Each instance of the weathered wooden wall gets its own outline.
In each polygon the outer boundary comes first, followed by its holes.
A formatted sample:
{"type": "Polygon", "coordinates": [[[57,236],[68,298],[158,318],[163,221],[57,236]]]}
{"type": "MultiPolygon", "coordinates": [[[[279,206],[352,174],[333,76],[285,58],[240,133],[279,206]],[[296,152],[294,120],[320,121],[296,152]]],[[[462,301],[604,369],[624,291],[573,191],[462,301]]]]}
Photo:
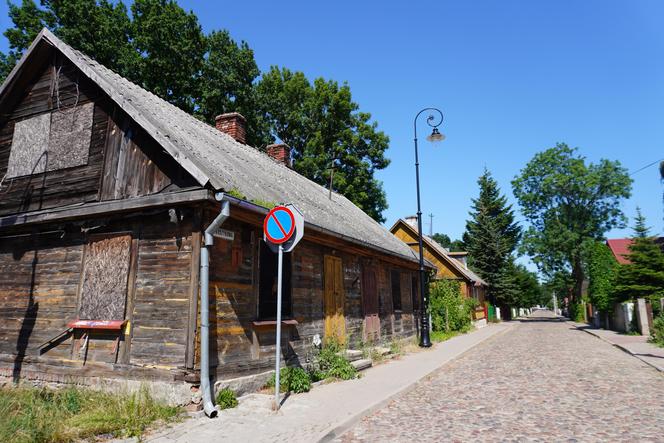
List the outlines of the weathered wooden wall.
{"type": "MultiPolygon", "coordinates": [[[[185,366],[189,319],[190,297],[198,295],[197,285],[192,286],[191,272],[199,263],[193,263],[192,231],[196,222],[196,210],[180,208],[171,212],[167,209],[115,219],[88,220],[82,223],[42,227],[43,233],[17,233],[0,237],[0,355],[0,373],[21,373],[24,359],[29,365],[30,371],[44,377],[95,373],[100,376],[123,377],[145,374],[136,368],[166,370],[181,371],[185,366]],[[81,302],[82,277],[86,259],[85,248],[90,241],[117,235],[131,238],[125,316],[131,326],[124,331],[91,332],[85,347],[82,339],[72,347],[72,334],[40,351],[39,346],[65,330],[68,322],[78,318],[81,302]],[[84,234],[79,227],[95,227],[94,234],[84,234]],[[89,370],[95,363],[111,365],[89,370]]],[[[77,330],[73,337],[83,339],[83,331],[77,330]]]]}
{"type": "MultiPolygon", "coordinates": [[[[285,325],[282,329],[282,355],[290,362],[304,364],[312,355],[312,340],[314,335],[324,336],[324,255],[341,257],[345,298],[344,315],[349,345],[358,347],[363,339],[364,317],[361,286],[363,266],[373,265],[377,271],[381,322],[381,342],[415,335],[415,325],[413,320],[410,284],[414,272],[373,258],[345,252],[343,246],[336,250],[305,239],[295,249],[292,256],[292,318],[297,321],[297,325],[285,325]],[[402,312],[393,312],[390,279],[390,270],[401,270],[401,286],[402,312]]],[[[263,372],[274,368],[275,344],[275,322],[257,321],[258,307],[258,264],[256,259],[261,232],[260,228],[232,219],[223,225],[223,229],[235,232],[233,241],[217,238],[211,251],[210,292],[211,331],[215,335],[211,341],[212,362],[217,365],[217,375],[220,379],[263,372]]]]}
{"type": "MultiPolygon", "coordinates": [[[[84,243],[84,237],[80,234],[62,236],[60,231],[49,233],[17,236],[13,238],[0,237],[0,353],[14,356],[20,359],[28,355],[37,355],[37,346],[65,329],[67,321],[76,317],[78,291],[84,243]]],[[[71,341],[68,339],[48,350],[49,355],[58,358],[69,358],[71,341]]]]}
{"type": "MultiPolygon", "coordinates": [[[[89,155],[86,165],[56,170],[34,175],[5,179],[0,192],[0,214],[7,214],[96,200],[97,196],[102,163],[108,116],[102,106],[95,106],[89,155]]],[[[6,176],[14,129],[16,122],[45,113],[50,113],[58,107],[53,87],[55,72],[54,65],[50,64],[41,69],[36,75],[34,82],[29,86],[20,102],[9,114],[5,123],[0,129],[0,177],[6,176]]],[[[93,100],[103,100],[96,88],[83,78],[79,77],[71,65],[64,64],[60,72],[59,91],[61,106],[68,107],[86,104],[93,100]],[[76,88],[76,80],[78,84],[78,95],[76,88]]]]}
{"type": "MultiPolygon", "coordinates": [[[[72,65],[60,57],[38,69],[33,80],[26,89],[15,107],[9,112],[5,112],[0,120],[0,179],[7,174],[16,123],[37,116],[49,114],[59,116],[62,110],[69,112],[76,106],[94,105],[93,118],[88,157],[86,164],[22,176],[5,178],[0,189],[0,215],[58,207],[79,203],[128,198],[158,193],[167,190],[196,186],[194,180],[148,136],[111,102],[100,89],[93,85],[72,65]]],[[[67,143],[67,137],[56,136],[54,143],[67,143]]],[[[53,118],[51,125],[63,124],[63,118],[53,118]]],[[[58,151],[65,152],[73,147],[58,145],[58,151]]],[[[57,129],[52,127],[52,133],[57,129]]]]}

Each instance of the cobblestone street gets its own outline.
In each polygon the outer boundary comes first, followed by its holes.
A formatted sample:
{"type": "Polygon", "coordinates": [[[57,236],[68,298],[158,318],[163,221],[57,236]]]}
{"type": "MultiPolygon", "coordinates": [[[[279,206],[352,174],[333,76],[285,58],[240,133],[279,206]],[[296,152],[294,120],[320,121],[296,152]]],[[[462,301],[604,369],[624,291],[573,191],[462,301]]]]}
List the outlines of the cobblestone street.
{"type": "Polygon", "coordinates": [[[342,442],[443,441],[516,441],[643,442],[664,441],[664,375],[639,360],[584,332],[565,322],[547,321],[547,313],[538,313],[536,317],[488,341],[419,382],[415,388],[391,401],[386,407],[365,418],[337,440],[342,442]]]}

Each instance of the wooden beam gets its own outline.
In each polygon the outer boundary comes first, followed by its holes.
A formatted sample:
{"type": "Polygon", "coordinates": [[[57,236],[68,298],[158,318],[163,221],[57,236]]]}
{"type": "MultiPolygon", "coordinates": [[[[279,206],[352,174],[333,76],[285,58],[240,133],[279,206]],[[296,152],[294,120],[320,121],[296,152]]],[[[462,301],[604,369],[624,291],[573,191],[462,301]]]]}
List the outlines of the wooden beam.
{"type": "Polygon", "coordinates": [[[160,194],[122,200],[92,203],[75,206],[69,206],[14,215],[0,217],[0,229],[5,228],[52,222],[59,222],[73,219],[103,215],[108,215],[163,206],[176,205],[205,201],[215,201],[213,192],[208,189],[199,189],[160,194]]]}

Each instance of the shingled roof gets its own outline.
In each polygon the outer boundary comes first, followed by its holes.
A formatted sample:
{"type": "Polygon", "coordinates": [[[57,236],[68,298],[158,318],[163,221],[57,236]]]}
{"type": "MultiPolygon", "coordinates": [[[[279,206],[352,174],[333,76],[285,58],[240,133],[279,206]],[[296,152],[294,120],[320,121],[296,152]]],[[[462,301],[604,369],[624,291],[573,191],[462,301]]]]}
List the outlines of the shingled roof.
{"type": "Polygon", "coordinates": [[[259,150],[238,142],[228,135],[199,120],[119,75],[63,42],[48,30],[43,29],[0,88],[0,98],[9,89],[36,48],[45,43],[55,47],[96,84],[203,186],[209,185],[217,191],[237,190],[249,200],[257,200],[279,203],[293,203],[301,210],[309,226],[331,232],[372,248],[413,261],[417,258],[411,249],[342,195],[333,193],[330,200],[328,190],[275,161],[259,150]]]}

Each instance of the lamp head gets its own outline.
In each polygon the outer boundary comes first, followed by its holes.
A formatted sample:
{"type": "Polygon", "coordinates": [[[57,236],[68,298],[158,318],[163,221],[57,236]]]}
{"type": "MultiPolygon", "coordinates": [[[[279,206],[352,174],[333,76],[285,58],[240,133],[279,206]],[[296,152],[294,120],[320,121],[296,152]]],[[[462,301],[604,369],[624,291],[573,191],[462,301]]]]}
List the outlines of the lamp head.
{"type": "Polygon", "coordinates": [[[432,132],[428,137],[427,135],[427,140],[431,142],[440,142],[444,140],[445,139],[445,135],[439,132],[437,127],[434,127],[432,132]]]}

